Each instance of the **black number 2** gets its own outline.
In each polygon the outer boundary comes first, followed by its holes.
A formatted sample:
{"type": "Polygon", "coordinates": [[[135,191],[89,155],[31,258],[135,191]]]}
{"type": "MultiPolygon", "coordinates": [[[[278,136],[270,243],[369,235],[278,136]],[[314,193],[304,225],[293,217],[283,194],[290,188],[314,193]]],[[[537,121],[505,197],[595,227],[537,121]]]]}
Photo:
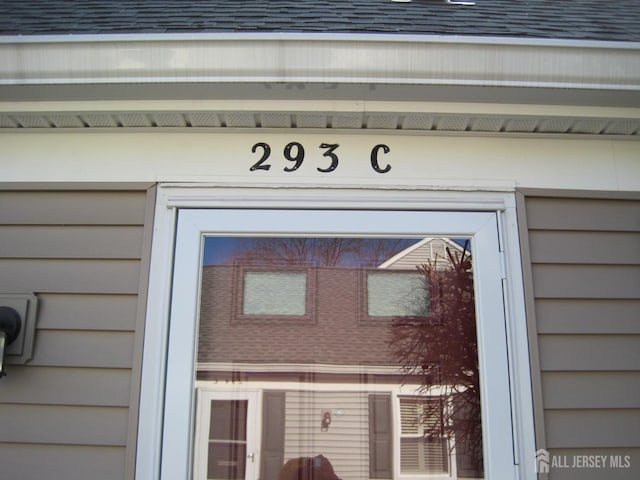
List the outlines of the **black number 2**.
{"type": "Polygon", "coordinates": [[[263,170],[269,170],[271,166],[270,164],[263,164],[269,157],[271,153],[271,149],[269,145],[263,142],[255,143],[252,148],[252,152],[255,153],[258,148],[262,148],[263,152],[262,157],[254,164],[250,167],[250,171],[263,170]]]}

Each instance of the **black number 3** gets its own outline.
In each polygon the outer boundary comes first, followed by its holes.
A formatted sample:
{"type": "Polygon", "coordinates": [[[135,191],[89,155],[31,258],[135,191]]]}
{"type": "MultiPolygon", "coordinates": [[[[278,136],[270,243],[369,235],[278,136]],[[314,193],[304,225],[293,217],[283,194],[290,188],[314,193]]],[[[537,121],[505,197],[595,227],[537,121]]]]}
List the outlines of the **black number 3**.
{"type": "Polygon", "coordinates": [[[325,169],[318,167],[317,171],[325,173],[329,173],[334,171],[338,166],[339,160],[337,156],[334,152],[339,146],[339,144],[333,144],[321,143],[320,148],[328,150],[323,153],[323,157],[329,157],[331,160],[331,164],[325,169]]]}

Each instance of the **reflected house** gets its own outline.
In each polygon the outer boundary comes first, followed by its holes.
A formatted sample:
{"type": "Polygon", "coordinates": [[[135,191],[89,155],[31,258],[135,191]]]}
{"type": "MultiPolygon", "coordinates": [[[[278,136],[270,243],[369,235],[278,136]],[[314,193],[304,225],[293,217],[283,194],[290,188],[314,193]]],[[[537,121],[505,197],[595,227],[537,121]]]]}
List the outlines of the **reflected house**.
{"type": "Polygon", "coordinates": [[[420,474],[435,478],[482,477],[481,462],[470,461],[470,455],[455,447],[451,413],[452,399],[444,387],[424,378],[437,370],[430,365],[420,373],[401,364],[392,344],[394,321],[406,319],[425,325],[432,321],[432,302],[439,294],[419,266],[428,265],[441,272],[448,270],[447,249],[455,259],[465,254],[459,243],[441,237],[418,240],[383,262],[370,266],[327,266],[312,262],[301,264],[279,261],[234,260],[231,264],[203,266],[197,371],[199,403],[196,419],[196,441],[209,445],[195,449],[208,459],[196,458],[196,473],[199,468],[218,478],[245,478],[241,460],[246,456],[259,463],[259,479],[277,480],[282,464],[295,458],[322,455],[330,461],[337,476],[343,480],[397,478],[420,474]],[[223,417],[232,423],[223,429],[233,434],[215,433],[213,425],[223,417]],[[254,427],[259,444],[251,450],[246,430],[254,427]],[[252,410],[249,403],[255,398],[256,408],[252,410]],[[233,444],[235,448],[223,448],[224,443],[233,444]]]}

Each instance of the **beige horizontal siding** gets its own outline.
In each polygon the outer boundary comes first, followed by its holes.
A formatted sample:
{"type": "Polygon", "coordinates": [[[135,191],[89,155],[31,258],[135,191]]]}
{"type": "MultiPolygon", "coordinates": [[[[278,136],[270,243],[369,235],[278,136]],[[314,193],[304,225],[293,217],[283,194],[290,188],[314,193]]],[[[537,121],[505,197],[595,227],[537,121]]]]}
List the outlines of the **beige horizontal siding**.
{"type": "Polygon", "coordinates": [[[538,332],[543,334],[640,334],[640,300],[636,299],[623,300],[619,299],[540,299],[535,302],[536,310],[538,317],[538,332]],[[576,322],[577,317],[580,321],[576,322]]]}
{"type": "Polygon", "coordinates": [[[0,192],[0,225],[143,225],[145,221],[146,197],[146,191],[75,191],[10,191],[0,192]]]}
{"type": "Polygon", "coordinates": [[[539,339],[539,347],[542,371],[592,371],[637,370],[640,363],[640,335],[542,335],[539,339]]]}
{"type": "Polygon", "coordinates": [[[136,294],[138,289],[140,261],[134,260],[88,260],[12,259],[0,260],[0,270],[4,273],[0,279],[0,291],[7,293],[15,293],[28,291],[66,293],[136,294]]]}
{"type": "Polygon", "coordinates": [[[574,371],[547,371],[544,375],[543,382],[544,404],[549,409],[578,409],[606,408],[617,409],[640,408],[640,371],[623,372],[617,371],[605,371],[601,372],[585,371],[580,372],[574,371]]]}
{"type": "Polygon", "coordinates": [[[553,468],[549,476],[552,480],[563,479],[639,478],[640,461],[640,201],[631,199],[582,198],[544,196],[536,191],[535,195],[525,196],[525,221],[527,228],[528,255],[531,260],[531,311],[537,330],[537,351],[541,373],[540,397],[545,436],[538,441],[557,456],[566,455],[570,464],[577,455],[629,455],[633,468],[619,469],[587,469],[553,468]]]}
{"type": "Polygon", "coordinates": [[[74,259],[91,258],[114,259],[139,259],[141,255],[143,226],[125,226],[121,225],[113,226],[62,226],[58,225],[52,226],[12,226],[0,226],[0,237],[3,241],[0,245],[0,257],[11,258],[53,258],[74,259]]]}
{"type": "Polygon", "coordinates": [[[38,325],[41,329],[85,330],[121,330],[132,331],[135,327],[138,299],[137,295],[130,294],[126,295],[112,294],[38,294],[40,317],[38,325]]]}
{"type": "Polygon", "coordinates": [[[127,432],[127,409],[114,407],[97,407],[25,405],[7,404],[0,409],[0,423],[3,427],[0,431],[0,442],[25,443],[33,442],[34,437],[38,439],[37,443],[52,443],[82,445],[100,445],[121,446],[125,444],[127,432]]]}
{"type": "MultiPolygon", "coordinates": [[[[638,218],[638,200],[616,200],[581,198],[565,198],[533,196],[526,199],[527,225],[530,230],[580,231],[587,232],[640,232],[640,218],[638,218]]],[[[535,252],[535,246],[530,249],[535,252]]]]}
{"type": "Polygon", "coordinates": [[[369,465],[368,397],[366,393],[356,392],[292,392],[286,392],[285,460],[302,456],[313,456],[321,454],[328,458],[339,477],[346,480],[360,480],[368,477],[369,465]],[[323,410],[332,410],[332,421],[327,431],[321,432],[319,426],[323,410]],[[342,415],[337,414],[337,410],[342,410],[342,415]]]}
{"type": "Polygon", "coordinates": [[[29,365],[44,366],[117,368],[131,368],[133,351],[133,332],[115,332],[38,330],[38,344],[29,365]]]}
{"type": "Polygon", "coordinates": [[[75,185],[73,190],[40,191],[29,189],[0,191],[0,293],[35,293],[39,301],[33,357],[26,365],[10,365],[0,387],[0,461],[9,478],[46,478],[119,480],[132,477],[138,406],[140,347],[144,306],[144,287],[152,213],[153,191],[147,192],[143,185],[139,191],[117,189],[112,191],[98,190],[94,184],[85,191],[75,185]]]}
{"type": "Polygon", "coordinates": [[[640,283],[640,266],[612,265],[573,265],[551,264],[533,264],[533,271],[534,283],[537,288],[537,298],[581,298],[590,299],[594,298],[629,299],[634,299],[638,298],[640,283]]]}
{"type": "Polygon", "coordinates": [[[549,448],[593,448],[640,447],[640,438],[638,434],[640,430],[640,409],[580,409],[564,410],[547,409],[545,413],[545,427],[547,432],[549,448]]]}
{"type": "Polygon", "coordinates": [[[545,230],[543,231],[532,231],[529,238],[531,246],[531,260],[535,263],[543,262],[548,263],[575,264],[637,265],[640,260],[637,255],[640,248],[640,233],[618,232],[551,231],[545,230]]]}
{"type": "Polygon", "coordinates": [[[131,372],[127,369],[101,368],[73,368],[39,367],[30,364],[26,366],[9,366],[11,374],[2,385],[2,399],[3,403],[26,404],[49,404],[124,407],[128,407],[131,378],[131,372]]]}
{"type": "Polygon", "coordinates": [[[3,444],[0,448],[0,465],[10,466],[16,474],[9,478],[18,479],[106,480],[121,479],[125,476],[124,447],[117,447],[44,444],[3,444]]]}

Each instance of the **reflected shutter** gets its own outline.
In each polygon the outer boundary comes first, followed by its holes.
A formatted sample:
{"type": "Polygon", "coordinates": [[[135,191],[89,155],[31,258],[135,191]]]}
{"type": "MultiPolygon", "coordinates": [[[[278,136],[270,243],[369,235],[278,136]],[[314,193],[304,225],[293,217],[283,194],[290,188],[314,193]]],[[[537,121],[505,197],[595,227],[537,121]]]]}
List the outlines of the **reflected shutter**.
{"type": "Polygon", "coordinates": [[[262,451],[260,471],[260,480],[277,480],[284,460],[285,418],[285,392],[264,392],[263,397],[263,416],[262,420],[263,424],[262,435],[262,451]]]}
{"type": "Polygon", "coordinates": [[[385,394],[372,394],[369,398],[369,452],[370,478],[379,479],[388,479],[392,478],[392,426],[391,395],[385,394]]]}

